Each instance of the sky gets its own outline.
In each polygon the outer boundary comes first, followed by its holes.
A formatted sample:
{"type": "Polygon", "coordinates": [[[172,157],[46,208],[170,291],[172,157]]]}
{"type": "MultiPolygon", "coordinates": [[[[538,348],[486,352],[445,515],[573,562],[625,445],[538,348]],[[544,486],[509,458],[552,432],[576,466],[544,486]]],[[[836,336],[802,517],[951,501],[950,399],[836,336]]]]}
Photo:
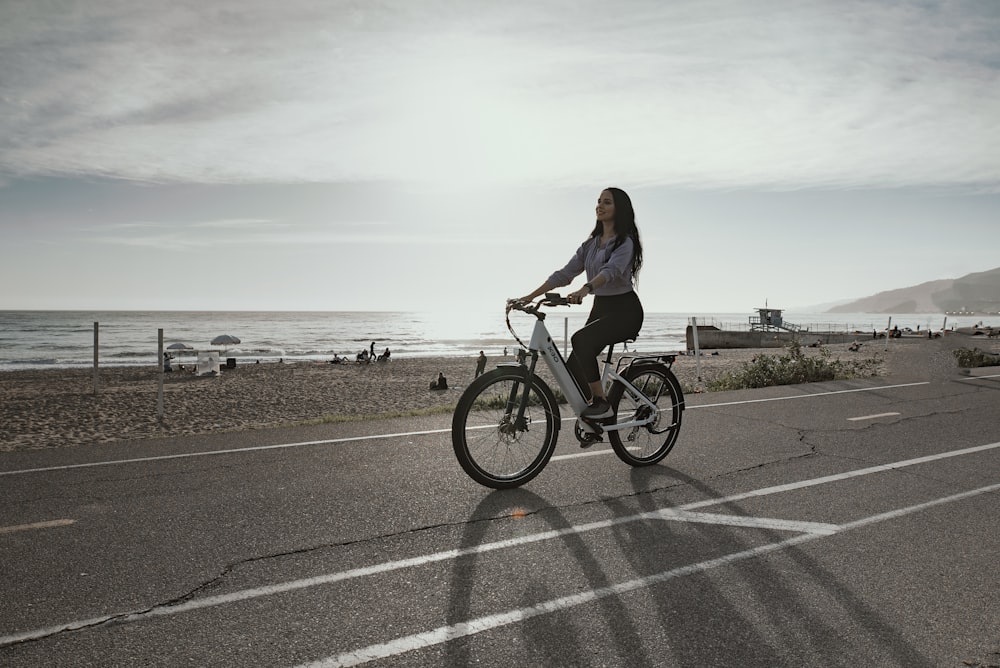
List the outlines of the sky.
{"type": "Polygon", "coordinates": [[[595,202],[605,186],[621,186],[632,198],[646,258],[637,289],[648,312],[746,312],[763,305],[802,310],[1000,267],[1000,1],[622,0],[612,3],[583,0],[311,0],[115,1],[3,0],[0,15],[0,309],[416,311],[502,307],[505,298],[529,293],[566,262],[593,227],[595,202]]]}

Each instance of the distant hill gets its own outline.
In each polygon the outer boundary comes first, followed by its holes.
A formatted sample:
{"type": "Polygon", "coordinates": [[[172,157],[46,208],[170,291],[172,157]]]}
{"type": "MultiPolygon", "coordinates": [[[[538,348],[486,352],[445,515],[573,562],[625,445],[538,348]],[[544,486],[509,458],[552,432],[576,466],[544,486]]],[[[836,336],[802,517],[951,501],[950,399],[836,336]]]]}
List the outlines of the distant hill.
{"type": "Polygon", "coordinates": [[[1000,313],[1000,268],[970,274],[957,279],[945,279],[927,282],[916,286],[881,292],[871,296],[841,304],[829,309],[826,313],[943,313],[961,311],[969,311],[979,313],[1000,313]]]}

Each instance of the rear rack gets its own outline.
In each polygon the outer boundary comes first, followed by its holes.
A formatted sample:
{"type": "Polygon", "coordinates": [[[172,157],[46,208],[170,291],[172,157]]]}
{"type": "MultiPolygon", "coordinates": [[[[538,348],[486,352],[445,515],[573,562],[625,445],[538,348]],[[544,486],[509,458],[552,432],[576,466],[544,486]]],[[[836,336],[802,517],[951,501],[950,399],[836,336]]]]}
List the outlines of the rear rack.
{"type": "Polygon", "coordinates": [[[676,359],[677,354],[659,354],[657,355],[624,355],[620,357],[617,363],[617,371],[620,375],[624,369],[633,365],[654,364],[662,364],[666,365],[668,369],[671,368],[676,359]]]}

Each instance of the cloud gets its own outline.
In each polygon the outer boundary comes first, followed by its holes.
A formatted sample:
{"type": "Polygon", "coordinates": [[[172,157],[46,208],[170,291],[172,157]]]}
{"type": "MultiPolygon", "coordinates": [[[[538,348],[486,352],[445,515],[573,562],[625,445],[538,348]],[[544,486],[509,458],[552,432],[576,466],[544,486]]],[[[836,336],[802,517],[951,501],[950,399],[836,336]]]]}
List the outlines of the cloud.
{"type": "Polygon", "coordinates": [[[38,174],[92,175],[143,180],[220,183],[410,180],[446,183],[591,183],[616,173],[621,182],[703,188],[834,188],[939,185],[998,190],[1000,178],[1000,14],[991,5],[943,2],[621,2],[611,12],[600,2],[429,2],[315,3],[295,0],[281,3],[243,2],[143,4],[97,1],[60,13],[34,2],[0,8],[0,52],[7,73],[0,85],[0,178],[38,174]]]}
{"type": "Polygon", "coordinates": [[[290,224],[266,219],[220,219],[191,223],[190,228],[212,228],[224,230],[241,231],[255,231],[273,229],[284,229],[289,227],[290,224]]]}
{"type": "MultiPolygon", "coordinates": [[[[100,246],[160,249],[173,252],[216,252],[220,248],[252,247],[258,250],[291,246],[310,248],[327,246],[331,248],[362,245],[379,246],[383,251],[390,246],[404,247],[425,246],[463,245],[473,241],[477,244],[487,243],[494,247],[516,244],[517,240],[498,235],[491,239],[489,233],[438,235],[432,236],[404,224],[381,221],[340,221],[320,224],[292,223],[262,219],[219,219],[188,222],[142,221],[102,224],[74,228],[79,237],[76,243],[100,246]]],[[[43,236],[35,242],[50,245],[56,242],[43,236]]]]}

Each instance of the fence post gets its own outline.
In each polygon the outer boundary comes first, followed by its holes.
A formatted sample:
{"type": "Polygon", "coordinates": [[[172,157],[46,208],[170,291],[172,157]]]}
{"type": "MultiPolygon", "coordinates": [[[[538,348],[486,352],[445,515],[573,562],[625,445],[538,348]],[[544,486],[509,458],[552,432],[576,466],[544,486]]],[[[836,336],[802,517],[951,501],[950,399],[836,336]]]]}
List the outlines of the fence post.
{"type": "Polygon", "coordinates": [[[93,324],[94,325],[93,336],[93,391],[95,395],[98,394],[99,382],[98,380],[99,376],[98,372],[99,364],[99,323],[95,321],[93,324]]]}
{"type": "Polygon", "coordinates": [[[564,317],[564,358],[568,357],[568,317],[564,317]]]}
{"type": "Polygon", "coordinates": [[[697,317],[691,317],[690,320],[692,329],[692,333],[694,348],[696,359],[696,375],[698,382],[701,382],[701,372],[700,353],[698,337],[697,317]]]}
{"type": "Polygon", "coordinates": [[[158,358],[159,372],[158,376],[159,380],[158,385],[157,411],[158,420],[161,424],[163,420],[164,404],[164,363],[163,340],[163,330],[161,327],[158,331],[158,358]]]}

